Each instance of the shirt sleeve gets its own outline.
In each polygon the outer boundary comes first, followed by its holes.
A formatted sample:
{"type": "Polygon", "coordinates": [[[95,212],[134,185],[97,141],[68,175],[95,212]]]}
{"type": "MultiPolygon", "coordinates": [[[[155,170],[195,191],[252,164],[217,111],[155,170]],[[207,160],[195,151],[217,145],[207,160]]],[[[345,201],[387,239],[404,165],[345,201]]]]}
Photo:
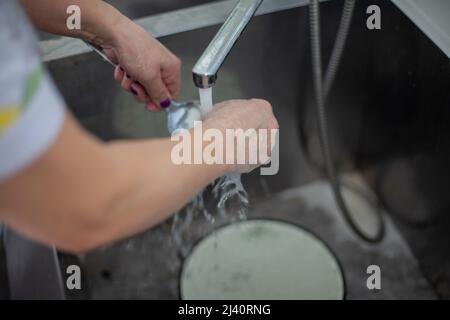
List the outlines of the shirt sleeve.
{"type": "Polygon", "coordinates": [[[0,123],[0,182],[12,176],[30,165],[49,148],[59,134],[64,120],[65,104],[55,87],[51,79],[40,61],[37,43],[34,32],[17,0],[0,0],[0,123]]]}

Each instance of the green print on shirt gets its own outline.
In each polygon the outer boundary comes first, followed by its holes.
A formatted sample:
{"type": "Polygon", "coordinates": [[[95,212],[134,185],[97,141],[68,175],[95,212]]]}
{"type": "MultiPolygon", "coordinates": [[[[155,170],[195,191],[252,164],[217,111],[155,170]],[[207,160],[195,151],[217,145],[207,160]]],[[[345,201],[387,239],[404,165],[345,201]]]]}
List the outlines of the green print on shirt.
{"type": "Polygon", "coordinates": [[[24,109],[28,106],[30,102],[38,90],[43,78],[43,68],[41,64],[38,64],[37,68],[29,75],[25,84],[25,88],[23,98],[22,96],[21,108],[24,109]]]}

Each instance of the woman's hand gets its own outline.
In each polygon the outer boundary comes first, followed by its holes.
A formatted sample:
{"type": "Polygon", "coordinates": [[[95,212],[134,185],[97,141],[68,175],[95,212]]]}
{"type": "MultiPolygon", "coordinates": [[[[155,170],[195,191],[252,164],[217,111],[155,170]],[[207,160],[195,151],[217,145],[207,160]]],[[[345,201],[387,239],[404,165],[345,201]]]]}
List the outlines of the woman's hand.
{"type": "Polygon", "coordinates": [[[82,39],[104,50],[105,54],[114,62],[119,65],[114,74],[115,78],[127,90],[132,91],[138,101],[145,103],[148,109],[156,111],[169,106],[171,100],[177,97],[180,86],[180,75],[181,63],[179,59],[154,38],[144,29],[122,14],[112,6],[101,0],[21,0],[22,4],[35,25],[43,31],[82,39]],[[80,29],[67,29],[67,8],[73,5],[79,6],[82,17],[80,29]]]}
{"type": "Polygon", "coordinates": [[[224,137],[228,137],[227,130],[234,130],[234,140],[233,149],[228,149],[228,145],[224,144],[224,154],[232,154],[234,158],[234,164],[229,164],[229,171],[234,172],[247,173],[266,163],[270,158],[276,142],[276,136],[273,136],[273,131],[278,132],[279,127],[278,122],[273,113],[271,104],[265,100],[255,99],[250,100],[232,100],[223,102],[215,105],[212,112],[208,114],[204,122],[205,129],[211,128],[218,129],[223,133],[224,137]],[[258,163],[249,163],[250,155],[257,156],[258,163]],[[237,135],[239,131],[246,137],[241,136],[245,142],[241,144],[237,135]],[[238,156],[239,152],[245,156],[245,161],[240,163],[238,156]]]}
{"type": "Polygon", "coordinates": [[[180,88],[181,66],[181,61],[172,53],[159,42],[155,39],[145,30],[133,22],[129,20],[124,25],[120,25],[115,29],[116,33],[111,44],[105,43],[102,47],[106,55],[114,62],[118,64],[114,73],[114,77],[121,85],[124,89],[133,93],[138,101],[146,104],[147,109],[153,111],[159,111],[170,106],[172,100],[178,96],[180,88]]]}

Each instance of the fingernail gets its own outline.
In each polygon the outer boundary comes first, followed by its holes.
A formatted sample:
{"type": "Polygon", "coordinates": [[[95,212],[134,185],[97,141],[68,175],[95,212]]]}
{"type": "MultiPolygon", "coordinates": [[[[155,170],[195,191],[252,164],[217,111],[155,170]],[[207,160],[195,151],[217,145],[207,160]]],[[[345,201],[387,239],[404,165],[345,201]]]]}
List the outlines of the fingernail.
{"type": "Polygon", "coordinates": [[[150,102],[146,105],[146,109],[150,111],[154,111],[158,110],[157,106],[152,102],[150,102]]]}
{"type": "Polygon", "coordinates": [[[119,67],[121,71],[125,71],[124,70],[121,66],[119,67]]]}
{"type": "Polygon", "coordinates": [[[137,91],[132,88],[130,88],[130,90],[136,97],[138,95],[137,91]]]}
{"type": "Polygon", "coordinates": [[[165,109],[169,107],[171,104],[171,100],[169,99],[165,99],[167,100],[162,101],[160,104],[161,107],[165,109]]]}

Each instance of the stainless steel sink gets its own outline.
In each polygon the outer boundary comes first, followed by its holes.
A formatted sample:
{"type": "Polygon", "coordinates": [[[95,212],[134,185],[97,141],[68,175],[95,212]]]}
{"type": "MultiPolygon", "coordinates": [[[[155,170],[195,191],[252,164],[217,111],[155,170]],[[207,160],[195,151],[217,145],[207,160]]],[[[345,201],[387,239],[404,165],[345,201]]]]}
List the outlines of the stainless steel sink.
{"type": "MultiPolygon", "coordinates": [[[[216,102],[228,99],[257,97],[270,100],[280,124],[280,173],[274,176],[262,177],[255,173],[244,177],[244,183],[250,195],[250,218],[262,217],[281,220],[306,227],[325,241],[335,253],[343,268],[347,284],[347,298],[391,299],[396,298],[434,298],[435,294],[420,270],[418,263],[388,215],[386,237],[380,245],[369,246],[356,237],[342,220],[320,172],[320,157],[316,157],[317,143],[312,98],[308,16],[306,8],[297,8],[254,18],[220,71],[218,83],[214,88],[214,98],[216,102]],[[365,286],[365,270],[369,264],[381,264],[386,276],[383,292],[370,292],[365,286]],[[302,142],[308,146],[307,157],[302,142]]],[[[171,233],[172,220],[169,220],[158,227],[109,247],[100,249],[79,258],[60,253],[63,270],[66,265],[76,263],[82,266],[85,286],[82,292],[67,292],[69,298],[124,298],[179,299],[178,281],[184,254],[173,240],[171,233]]],[[[85,128],[104,140],[119,139],[138,139],[167,136],[166,115],[149,113],[113,80],[111,67],[91,52],[49,61],[48,67],[72,111],[85,128]]],[[[363,170],[355,165],[354,144],[359,134],[352,131],[364,116],[358,108],[367,96],[369,90],[357,82],[361,79],[373,76],[365,63],[358,65],[358,57],[369,57],[381,49],[360,39],[365,37],[356,32],[349,40],[348,53],[344,61],[336,90],[332,93],[331,119],[336,155],[343,169],[360,175],[368,186],[373,188],[371,170],[377,166],[364,166],[363,170]]],[[[220,26],[212,26],[159,38],[163,43],[183,60],[183,83],[180,100],[198,99],[198,93],[192,82],[191,68],[220,26]]],[[[185,245],[189,248],[216,227],[235,221],[236,217],[232,212],[229,217],[217,219],[216,225],[211,225],[199,214],[185,236],[185,245]]],[[[324,29],[325,52],[329,52],[343,1],[325,2],[323,9],[327,25],[324,29]]],[[[384,4],[399,26],[414,30],[407,19],[393,5],[384,4]]],[[[353,28],[360,28],[366,16],[364,6],[370,1],[360,1],[353,28]]],[[[144,6],[144,1],[134,1],[124,11],[144,6]]],[[[182,3],[176,0],[169,2],[178,5],[182,3]]],[[[214,201],[210,200],[209,206],[214,207],[214,201]]],[[[370,132],[376,134],[378,128],[370,132]]]]}

